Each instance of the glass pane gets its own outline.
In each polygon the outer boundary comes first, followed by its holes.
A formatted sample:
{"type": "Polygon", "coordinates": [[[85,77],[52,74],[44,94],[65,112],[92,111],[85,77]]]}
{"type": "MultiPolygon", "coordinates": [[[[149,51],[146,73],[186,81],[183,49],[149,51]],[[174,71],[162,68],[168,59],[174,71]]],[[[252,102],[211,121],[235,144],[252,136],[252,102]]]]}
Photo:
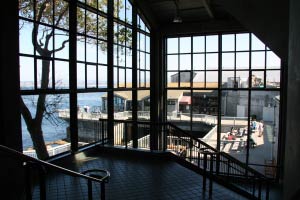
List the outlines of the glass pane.
{"type": "Polygon", "coordinates": [[[33,55],[32,54],[34,53],[34,49],[32,41],[32,37],[33,23],[30,23],[26,21],[20,20],[19,21],[19,48],[20,53],[29,54],[33,55]]]}
{"type": "Polygon", "coordinates": [[[85,76],[86,72],[85,71],[85,65],[80,63],[77,63],[77,88],[80,89],[85,88],[85,76]]]}
{"type": "Polygon", "coordinates": [[[126,67],[132,68],[132,50],[128,48],[127,47],[126,54],[126,67]]]}
{"type": "Polygon", "coordinates": [[[97,76],[96,66],[94,65],[87,65],[87,88],[96,88],[96,74],[97,76]]]}
{"type": "Polygon", "coordinates": [[[242,34],[236,34],[236,51],[249,51],[249,33],[244,33],[242,34]]]}
{"type": "Polygon", "coordinates": [[[146,55],[146,63],[145,66],[146,64],[146,69],[149,70],[150,70],[150,54],[148,53],[144,54],[146,55]]]}
{"type": "Polygon", "coordinates": [[[218,52],[218,35],[214,35],[212,36],[206,36],[206,52],[218,52]]]}
{"type": "Polygon", "coordinates": [[[77,60],[80,61],[85,61],[85,45],[84,38],[80,36],[78,36],[77,39],[77,60]]]}
{"type": "Polygon", "coordinates": [[[20,84],[21,90],[29,90],[34,89],[34,59],[29,57],[24,57],[20,56],[20,84]]]}
{"type": "Polygon", "coordinates": [[[101,39],[106,40],[107,38],[107,20],[106,18],[99,15],[98,16],[98,32],[97,30],[98,35],[98,39],[101,39]]]}
{"type": "Polygon", "coordinates": [[[119,48],[119,50],[118,55],[119,53],[118,60],[119,66],[121,66],[125,67],[125,63],[126,65],[125,60],[125,48],[119,48]]]}
{"type": "Polygon", "coordinates": [[[211,54],[206,54],[206,70],[211,70],[218,69],[219,64],[218,61],[218,54],[216,53],[209,53],[211,54]]]}
{"type": "Polygon", "coordinates": [[[251,57],[252,55],[251,59],[252,69],[264,69],[265,65],[265,52],[252,52],[251,55],[252,53],[251,57]]]}
{"type": "Polygon", "coordinates": [[[222,53],[222,69],[234,69],[235,67],[235,57],[234,53],[222,53]]]}
{"type": "Polygon", "coordinates": [[[69,3],[64,1],[60,1],[59,4],[60,4],[59,6],[55,5],[54,8],[55,8],[54,12],[55,22],[53,23],[57,24],[58,27],[66,29],[69,29],[69,3]],[[58,21],[59,19],[59,23],[58,21]]]}
{"type": "Polygon", "coordinates": [[[97,24],[97,15],[94,13],[87,10],[86,11],[86,16],[85,20],[86,18],[85,32],[87,36],[96,37],[97,37],[97,30],[96,30],[94,25],[97,24]]]}
{"type": "Polygon", "coordinates": [[[167,70],[176,70],[180,69],[178,67],[178,56],[176,55],[168,55],[167,58],[167,70]]]}
{"type": "MultiPolygon", "coordinates": [[[[167,120],[170,121],[178,121],[182,119],[184,117],[180,114],[179,107],[179,101],[180,99],[183,95],[184,90],[168,90],[167,93],[167,120]]],[[[188,105],[188,101],[189,97],[185,98],[188,105]]]]}
{"type": "Polygon", "coordinates": [[[180,43],[180,53],[190,53],[191,51],[191,37],[181,37],[180,39],[179,37],[180,43]]]}
{"type": "Polygon", "coordinates": [[[105,64],[107,64],[107,43],[102,41],[99,41],[98,44],[98,63],[105,64]]]}
{"type": "Polygon", "coordinates": [[[101,88],[106,88],[107,86],[107,66],[98,65],[98,87],[101,88]]]}
{"type": "Polygon", "coordinates": [[[178,38],[168,38],[167,41],[167,52],[168,54],[173,53],[178,53],[178,38]]]}
{"type": "Polygon", "coordinates": [[[204,70],[205,62],[205,54],[193,54],[193,70],[204,70]]]}
{"type": "Polygon", "coordinates": [[[195,73],[194,71],[193,83],[193,87],[196,88],[204,88],[205,86],[204,82],[205,84],[204,73],[205,75],[204,71],[196,71],[195,73]]]}
{"type": "Polygon", "coordinates": [[[249,71],[236,71],[236,75],[237,87],[240,88],[248,88],[249,86],[249,71]]]}
{"type": "Polygon", "coordinates": [[[271,51],[267,51],[267,61],[266,65],[267,64],[266,68],[269,69],[280,69],[281,65],[281,60],[276,54],[271,51]]]}
{"type": "Polygon", "coordinates": [[[48,60],[45,60],[37,59],[37,87],[41,89],[45,89],[52,88],[52,61],[48,60]],[[42,77],[44,76],[45,78],[42,77]]]}
{"type": "Polygon", "coordinates": [[[55,32],[55,50],[62,48],[62,49],[56,52],[55,53],[55,57],[58,58],[69,59],[69,36],[67,32],[61,31],[56,29],[55,32]]]}
{"type": "Polygon", "coordinates": [[[281,75],[280,70],[274,70],[270,71],[272,70],[267,70],[266,73],[266,87],[269,88],[280,88],[280,79],[281,75]]]}
{"type": "Polygon", "coordinates": [[[180,87],[190,87],[191,76],[191,72],[189,71],[183,71],[185,72],[180,72],[180,87]]]}
{"type": "Polygon", "coordinates": [[[249,53],[247,52],[239,52],[241,53],[236,53],[236,69],[249,69],[249,53]]]}
{"type": "Polygon", "coordinates": [[[253,34],[251,34],[252,40],[252,47],[251,45],[252,50],[265,50],[265,44],[253,34]]]}
{"type": "Polygon", "coordinates": [[[59,61],[56,60],[55,63],[55,88],[58,89],[68,89],[69,87],[69,62],[59,61]]]}
{"type": "Polygon", "coordinates": [[[203,36],[196,36],[198,37],[193,37],[193,52],[205,52],[205,37],[203,36]]]}
{"type": "Polygon", "coordinates": [[[131,3],[127,0],[126,1],[126,22],[127,22],[131,24],[132,24],[132,7],[131,3]]]}
{"type": "Polygon", "coordinates": [[[119,77],[118,82],[119,80],[119,87],[126,87],[125,77],[126,73],[125,75],[125,69],[123,68],[118,68],[118,73],[119,77]]]}
{"type": "Polygon", "coordinates": [[[150,37],[148,36],[146,36],[146,52],[150,52],[150,37]]]}
{"type": "Polygon", "coordinates": [[[106,124],[98,120],[107,117],[107,92],[96,92],[94,93],[77,93],[78,105],[77,109],[78,119],[78,142],[80,146],[95,142],[98,142],[102,140],[102,137],[107,138],[107,133],[106,124]]]}
{"type": "Polygon", "coordinates": [[[77,19],[82,19],[79,21],[77,21],[77,32],[80,33],[84,34],[85,32],[85,27],[84,23],[85,19],[85,10],[81,8],[78,8],[77,6],[77,19]]]}
{"type": "Polygon", "coordinates": [[[264,71],[252,71],[252,87],[259,88],[263,88],[264,86],[264,71]]]}
{"type": "Polygon", "coordinates": [[[140,63],[140,69],[146,69],[145,62],[145,53],[144,52],[140,52],[139,57],[140,55],[140,61],[139,59],[140,63]]]}
{"type": "Polygon", "coordinates": [[[126,86],[127,88],[131,88],[132,86],[132,69],[128,69],[127,67],[126,72],[126,86]]]}
{"type": "Polygon", "coordinates": [[[206,74],[206,87],[209,88],[217,88],[218,86],[218,72],[216,71],[207,71],[206,74]]]}
{"type": "Polygon", "coordinates": [[[107,3],[106,2],[108,1],[98,0],[99,4],[98,2],[98,9],[106,13],[107,11],[107,3]]]}
{"type": "Polygon", "coordinates": [[[180,55],[180,70],[191,70],[191,55],[189,54],[183,54],[185,55],[180,55]]]}
{"type": "Polygon", "coordinates": [[[237,87],[237,83],[234,76],[234,71],[223,71],[222,74],[222,87],[225,88],[235,88],[237,87]]]}
{"type": "Polygon", "coordinates": [[[167,78],[168,84],[167,82],[167,87],[178,87],[179,77],[179,73],[177,72],[168,72],[167,74],[167,78]]]}
{"type": "Polygon", "coordinates": [[[222,115],[221,120],[220,151],[227,153],[239,160],[246,163],[247,151],[247,147],[246,149],[247,144],[248,130],[248,91],[232,91],[228,90],[222,92],[222,101],[221,111],[222,115]]]}
{"type": "Polygon", "coordinates": [[[97,51],[96,40],[90,39],[88,39],[86,45],[86,60],[87,62],[91,62],[96,63],[97,61],[97,51]]]}
{"type": "Polygon", "coordinates": [[[235,49],[235,35],[233,34],[229,34],[231,35],[222,35],[222,51],[234,51],[235,49]]]}
{"type": "MultiPolygon", "coordinates": [[[[41,25],[39,25],[36,37],[36,39],[40,44],[44,44],[43,45],[39,45],[43,48],[45,48],[49,50],[49,51],[53,50],[53,35],[52,31],[53,29],[49,27],[41,25]],[[44,37],[47,35],[51,35],[51,37],[44,37]]],[[[36,50],[36,54],[39,55],[40,55],[39,51],[36,50]]],[[[49,54],[45,56],[52,56],[49,54]]],[[[46,55],[42,55],[44,56],[46,55]]]]}
{"type": "Polygon", "coordinates": [[[150,105],[151,107],[150,100],[150,90],[139,90],[137,91],[138,99],[138,119],[143,120],[150,120],[150,105]]]}

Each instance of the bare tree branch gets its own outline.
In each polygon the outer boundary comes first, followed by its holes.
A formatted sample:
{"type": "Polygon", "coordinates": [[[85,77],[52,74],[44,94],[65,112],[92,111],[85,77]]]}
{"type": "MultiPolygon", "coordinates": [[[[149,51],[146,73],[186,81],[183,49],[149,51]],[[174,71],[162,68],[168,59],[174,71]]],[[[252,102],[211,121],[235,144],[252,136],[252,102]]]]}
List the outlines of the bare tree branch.
{"type": "Polygon", "coordinates": [[[52,51],[50,52],[52,53],[57,52],[65,48],[65,45],[68,41],[69,43],[69,40],[65,40],[64,42],[63,40],[62,46],[59,48],[52,51]]]}
{"type": "Polygon", "coordinates": [[[43,32],[43,33],[40,39],[39,40],[39,45],[41,46],[45,45],[44,44],[42,41],[45,35],[46,30],[44,31],[43,32]]]}

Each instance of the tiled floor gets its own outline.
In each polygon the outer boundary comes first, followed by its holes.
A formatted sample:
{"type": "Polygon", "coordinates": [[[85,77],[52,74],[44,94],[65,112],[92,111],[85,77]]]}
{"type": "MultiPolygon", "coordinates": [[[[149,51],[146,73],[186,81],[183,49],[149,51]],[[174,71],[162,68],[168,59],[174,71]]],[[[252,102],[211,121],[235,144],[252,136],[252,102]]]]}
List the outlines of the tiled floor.
{"type": "MultiPolygon", "coordinates": [[[[95,168],[106,169],[110,171],[111,175],[110,181],[106,186],[106,199],[111,200],[190,200],[209,199],[208,192],[202,193],[202,176],[195,173],[174,162],[161,157],[153,156],[138,156],[120,155],[113,153],[98,153],[87,156],[81,153],[76,156],[76,160],[71,158],[65,162],[67,168],[77,171],[82,171],[95,168]]],[[[87,181],[63,175],[55,175],[50,175],[47,179],[47,199],[66,199],[75,200],[88,199],[87,190],[87,181]]],[[[244,198],[219,185],[214,182],[213,189],[213,194],[211,199],[229,200],[244,199],[244,198]]],[[[100,186],[94,184],[94,192],[93,190],[94,199],[100,199],[100,186]]],[[[34,195],[34,199],[38,199],[38,189],[36,189],[34,195]]]]}

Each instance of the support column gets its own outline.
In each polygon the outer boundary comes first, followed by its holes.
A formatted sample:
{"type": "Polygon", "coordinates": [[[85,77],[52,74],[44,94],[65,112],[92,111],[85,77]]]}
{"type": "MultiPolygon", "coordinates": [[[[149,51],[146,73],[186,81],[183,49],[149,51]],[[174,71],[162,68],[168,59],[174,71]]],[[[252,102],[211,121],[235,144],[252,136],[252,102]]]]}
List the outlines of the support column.
{"type": "Polygon", "coordinates": [[[107,3],[108,12],[107,27],[107,51],[108,75],[107,79],[108,81],[107,85],[108,87],[107,108],[108,123],[107,127],[108,137],[108,141],[110,145],[114,145],[114,121],[113,123],[114,117],[114,71],[113,67],[114,61],[114,49],[113,45],[114,33],[113,15],[114,11],[114,0],[108,0],[107,3]]]}
{"type": "Polygon", "coordinates": [[[286,110],[287,108],[286,119],[286,130],[284,134],[286,135],[284,166],[284,178],[283,182],[284,198],[282,199],[300,199],[300,175],[299,171],[300,167],[300,135],[299,131],[300,127],[299,119],[300,113],[300,104],[299,106],[300,98],[300,41],[300,0],[290,0],[290,5],[289,40],[289,48],[288,69],[287,92],[287,103],[286,110]]]}
{"type": "Polygon", "coordinates": [[[71,151],[74,152],[78,150],[78,124],[77,103],[77,65],[76,61],[77,57],[77,38],[76,34],[77,30],[77,11],[76,0],[71,0],[70,3],[69,11],[70,19],[69,24],[70,30],[69,41],[70,39],[69,45],[70,64],[69,62],[70,79],[69,81],[70,89],[70,131],[71,147],[71,151]]]}
{"type": "MultiPolygon", "coordinates": [[[[137,77],[137,63],[138,58],[137,51],[137,10],[136,5],[133,5],[132,10],[132,23],[133,27],[132,32],[132,89],[133,87],[132,94],[132,121],[135,122],[138,120],[137,111],[138,111],[137,92],[138,85],[137,82],[138,82],[137,77]]],[[[133,123],[132,130],[132,136],[133,144],[133,148],[137,148],[138,146],[138,136],[137,130],[138,132],[137,124],[135,123],[133,123]]]]}

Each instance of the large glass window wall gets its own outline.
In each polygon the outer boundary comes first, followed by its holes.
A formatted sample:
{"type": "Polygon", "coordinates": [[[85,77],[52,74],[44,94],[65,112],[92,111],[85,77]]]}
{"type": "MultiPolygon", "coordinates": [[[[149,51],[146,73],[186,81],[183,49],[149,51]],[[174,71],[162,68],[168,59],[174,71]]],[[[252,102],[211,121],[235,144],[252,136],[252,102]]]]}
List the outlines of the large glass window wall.
{"type": "Polygon", "coordinates": [[[253,33],[232,33],[230,34],[195,35],[180,37],[167,37],[166,42],[166,52],[165,56],[166,70],[166,113],[166,120],[178,126],[214,147],[229,154],[243,162],[254,167],[264,173],[263,166],[271,160],[276,163],[277,157],[280,104],[281,66],[281,59],[264,44],[253,33]]]}
{"type": "Polygon", "coordinates": [[[99,124],[99,119],[107,119],[109,107],[114,106],[114,118],[132,119],[132,101],[138,102],[138,111],[142,113],[150,110],[150,94],[149,90],[150,72],[150,31],[136,12],[134,17],[133,8],[128,0],[113,0],[113,12],[109,13],[107,1],[97,0],[77,0],[75,16],[77,24],[69,24],[76,21],[71,20],[69,11],[71,7],[69,1],[59,0],[45,0],[39,1],[21,0],[19,9],[20,43],[20,76],[22,99],[21,103],[22,121],[23,151],[28,150],[28,155],[43,158],[67,151],[71,148],[72,135],[70,121],[75,101],[77,109],[76,123],[78,146],[97,142],[107,136],[107,124],[99,124]],[[108,19],[112,19],[113,27],[113,43],[108,45],[108,19]],[[136,30],[137,37],[135,42],[136,46],[137,61],[133,61],[133,26],[136,30]],[[109,104],[108,98],[110,90],[113,90],[113,96],[112,105],[109,104]],[[141,92],[133,99],[132,91],[136,91],[141,87],[141,92]],[[113,54],[113,66],[108,66],[110,56],[109,54],[113,54]],[[134,68],[138,77],[137,81],[133,85],[134,68]],[[70,27],[76,25],[76,33],[70,31],[70,27]],[[113,45],[113,52],[108,52],[109,45],[113,45]],[[71,45],[77,49],[76,53],[70,49],[71,45]],[[113,88],[109,88],[109,82],[113,82],[113,88]],[[142,92],[145,97],[138,99],[142,92]],[[137,18],[135,25],[133,23],[133,18],[137,18]],[[74,33],[77,40],[72,40],[71,35],[74,39],[74,33]],[[99,135],[100,130],[106,134],[99,135]],[[113,77],[109,74],[112,70],[113,77]],[[111,13],[113,18],[109,18],[111,13]],[[37,148],[42,145],[42,149],[37,148]]]}

